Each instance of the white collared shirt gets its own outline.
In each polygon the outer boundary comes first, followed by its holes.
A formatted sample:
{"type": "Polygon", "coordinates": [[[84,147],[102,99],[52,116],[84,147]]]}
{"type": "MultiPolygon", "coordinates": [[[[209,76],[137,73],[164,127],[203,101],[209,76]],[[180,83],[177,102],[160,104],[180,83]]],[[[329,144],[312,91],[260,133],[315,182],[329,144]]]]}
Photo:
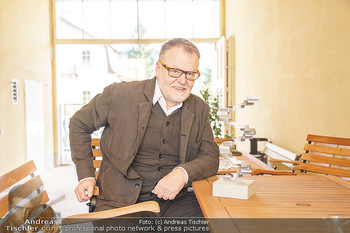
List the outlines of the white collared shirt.
{"type": "Polygon", "coordinates": [[[168,110],[167,111],[166,102],[160,89],[156,78],[155,92],[154,91],[153,104],[154,105],[158,102],[162,109],[166,115],[167,116],[168,116],[172,113],[179,108],[181,108],[183,104],[182,102],[174,106],[168,110]]]}

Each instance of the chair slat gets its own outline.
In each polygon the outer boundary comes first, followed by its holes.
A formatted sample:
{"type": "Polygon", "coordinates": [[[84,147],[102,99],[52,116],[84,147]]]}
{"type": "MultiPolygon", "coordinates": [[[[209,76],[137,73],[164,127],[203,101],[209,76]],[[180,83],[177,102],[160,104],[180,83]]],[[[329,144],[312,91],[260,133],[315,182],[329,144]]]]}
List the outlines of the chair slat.
{"type": "MultiPolygon", "coordinates": [[[[275,175],[294,175],[294,173],[290,171],[284,170],[270,170],[269,169],[268,174],[275,175]]],[[[252,174],[252,175],[256,175],[263,174],[268,170],[262,169],[253,169],[252,174]]]]}
{"type": "Polygon", "coordinates": [[[93,192],[93,196],[94,195],[98,196],[99,194],[99,187],[98,186],[94,186],[93,192]]]}
{"type": "Polygon", "coordinates": [[[0,218],[1,218],[6,215],[6,214],[8,211],[7,207],[8,199],[8,194],[4,196],[0,199],[0,206],[1,206],[4,208],[0,208],[0,218]]]}
{"type": "Polygon", "coordinates": [[[4,191],[5,190],[15,184],[19,181],[26,177],[37,170],[35,165],[33,161],[32,160],[11,171],[5,174],[0,177],[0,192],[4,191]]]}
{"type": "Polygon", "coordinates": [[[297,166],[293,166],[293,170],[304,170],[304,171],[320,173],[325,174],[339,176],[346,177],[350,177],[350,170],[341,169],[341,168],[326,167],[324,166],[307,163],[301,163],[297,166]]]}
{"type": "Polygon", "coordinates": [[[92,141],[91,146],[95,147],[96,146],[100,146],[100,139],[98,138],[92,138],[92,141]]]}
{"type": "Polygon", "coordinates": [[[318,152],[323,153],[335,155],[350,156],[350,149],[342,148],[336,148],[327,146],[319,145],[309,144],[305,144],[304,149],[306,151],[318,152]]]}
{"type": "Polygon", "coordinates": [[[93,156],[96,157],[102,157],[102,154],[100,149],[92,149],[93,152],[93,156]]]}
{"type": "Polygon", "coordinates": [[[93,160],[93,164],[94,168],[99,168],[101,164],[102,160],[93,160]]]}
{"type": "Polygon", "coordinates": [[[307,137],[307,141],[317,142],[326,143],[334,144],[339,145],[343,145],[350,146],[350,139],[348,138],[333,137],[325,136],[315,135],[309,134],[307,137]]]}
{"type": "Polygon", "coordinates": [[[337,158],[324,156],[313,154],[303,153],[300,159],[301,160],[303,160],[315,162],[328,164],[341,166],[348,167],[350,168],[350,159],[337,158]]]}

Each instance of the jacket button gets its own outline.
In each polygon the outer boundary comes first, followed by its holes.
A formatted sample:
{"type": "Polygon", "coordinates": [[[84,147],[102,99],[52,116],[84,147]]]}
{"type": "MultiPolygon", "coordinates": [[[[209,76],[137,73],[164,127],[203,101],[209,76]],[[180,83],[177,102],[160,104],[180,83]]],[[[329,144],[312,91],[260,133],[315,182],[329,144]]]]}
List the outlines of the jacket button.
{"type": "Polygon", "coordinates": [[[171,124],[168,120],[166,123],[166,126],[172,125],[171,124]]]}
{"type": "Polygon", "coordinates": [[[163,144],[167,143],[167,141],[168,140],[164,139],[162,141],[163,144]]]}
{"type": "Polygon", "coordinates": [[[159,159],[163,158],[163,156],[164,155],[160,154],[158,156],[159,159]]]}
{"type": "Polygon", "coordinates": [[[140,186],[139,182],[138,184],[137,182],[135,185],[136,188],[139,188],[140,186]]]}
{"type": "Polygon", "coordinates": [[[162,170],[162,167],[158,167],[157,170],[160,171],[162,170]]]}

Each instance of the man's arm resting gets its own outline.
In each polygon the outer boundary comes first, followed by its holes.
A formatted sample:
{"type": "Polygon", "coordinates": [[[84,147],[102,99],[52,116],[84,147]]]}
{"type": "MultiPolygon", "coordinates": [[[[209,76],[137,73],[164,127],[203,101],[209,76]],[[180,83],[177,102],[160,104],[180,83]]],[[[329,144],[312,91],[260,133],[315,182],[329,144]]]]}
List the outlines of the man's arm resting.
{"type": "Polygon", "coordinates": [[[183,170],[179,168],[175,168],[175,169],[165,176],[160,180],[159,181],[152,192],[152,193],[156,194],[159,198],[163,198],[165,200],[173,200],[185,185],[187,181],[187,176],[184,170],[183,170]]]}

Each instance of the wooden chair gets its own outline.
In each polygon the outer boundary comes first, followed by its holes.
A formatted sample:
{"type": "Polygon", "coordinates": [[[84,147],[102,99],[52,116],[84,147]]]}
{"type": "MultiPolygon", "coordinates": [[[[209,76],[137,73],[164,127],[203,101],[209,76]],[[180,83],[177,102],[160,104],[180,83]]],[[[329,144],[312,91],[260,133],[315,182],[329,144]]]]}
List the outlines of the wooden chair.
{"type": "MultiPolygon", "coordinates": [[[[5,174],[0,177],[0,190],[1,194],[0,203],[0,218],[4,218],[1,224],[1,230],[5,232],[15,232],[15,227],[25,227],[33,232],[58,232],[60,231],[59,227],[60,219],[49,205],[47,205],[49,198],[47,192],[43,188],[43,183],[40,176],[35,176],[36,167],[33,161],[30,161],[5,174]],[[2,208],[8,206],[10,208],[2,208]]],[[[95,220],[110,218],[145,211],[150,211],[158,214],[160,210],[158,203],[154,201],[148,201],[124,207],[98,212],[80,214],[69,216],[62,221],[62,225],[73,224],[95,220]]]]}
{"type": "MultiPolygon", "coordinates": [[[[304,147],[305,152],[301,155],[299,161],[282,161],[285,162],[289,162],[294,164],[291,168],[291,174],[301,174],[305,173],[310,174],[315,174],[332,175],[348,179],[350,178],[350,139],[346,138],[324,136],[314,135],[309,134],[306,139],[308,142],[304,147]]],[[[269,174],[269,171],[265,170],[255,170],[253,174],[269,174]]],[[[280,171],[274,171],[275,175],[280,171]]]]}
{"type": "MultiPolygon", "coordinates": [[[[144,202],[137,204],[120,208],[119,208],[122,214],[121,215],[138,212],[145,211],[151,211],[155,213],[159,213],[160,212],[160,208],[157,202],[153,201],[147,201],[149,202],[144,202]],[[133,212],[129,212],[127,211],[132,211],[133,212]]],[[[89,214],[70,216],[70,218],[90,218],[90,216],[92,216],[91,218],[99,218],[103,216],[108,216],[108,218],[116,212],[106,211],[97,212],[91,213],[95,210],[97,197],[99,194],[99,189],[96,185],[94,188],[93,195],[90,199],[90,202],[86,203],[89,207],[89,214]]],[[[102,155],[100,147],[100,139],[98,138],[92,138],[92,140],[91,145],[94,159],[93,164],[95,171],[95,177],[97,180],[99,170],[102,160],[102,155]]]]}
{"type": "Polygon", "coordinates": [[[1,228],[3,232],[16,232],[16,228],[28,230],[32,232],[36,232],[40,231],[45,232],[59,232],[59,218],[50,206],[46,205],[49,200],[47,192],[43,188],[43,183],[40,176],[35,176],[36,167],[33,161],[29,161],[21,166],[5,174],[0,177],[0,190],[1,194],[0,205],[0,216],[3,220],[1,224],[1,228]]]}
{"type": "MultiPolygon", "coordinates": [[[[100,139],[98,138],[92,138],[91,147],[92,147],[93,157],[93,164],[95,171],[95,179],[99,178],[98,177],[98,173],[102,160],[102,154],[100,148],[100,139]]],[[[96,207],[97,196],[99,195],[99,189],[96,185],[94,188],[93,195],[90,199],[90,203],[89,201],[87,204],[89,207],[89,211],[90,213],[94,211],[96,207]]]]}

